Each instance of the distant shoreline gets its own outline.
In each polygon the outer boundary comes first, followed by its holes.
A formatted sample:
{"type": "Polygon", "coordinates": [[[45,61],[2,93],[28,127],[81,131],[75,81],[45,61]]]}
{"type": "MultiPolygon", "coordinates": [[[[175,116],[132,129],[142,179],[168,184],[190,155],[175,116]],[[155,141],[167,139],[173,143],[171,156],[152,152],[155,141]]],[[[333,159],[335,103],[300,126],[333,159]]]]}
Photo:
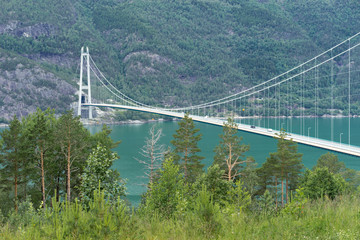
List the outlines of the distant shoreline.
{"type": "MultiPolygon", "coordinates": [[[[178,120],[177,118],[173,118],[169,120],[161,118],[159,119],[137,120],[112,121],[103,120],[99,119],[91,119],[93,120],[85,119],[80,119],[83,125],[88,126],[92,126],[92,125],[96,126],[105,125],[103,124],[110,125],[115,125],[136,124],[142,124],[154,122],[176,121],[178,120]]],[[[238,119],[261,118],[257,116],[249,117],[241,117],[237,116],[233,119],[238,119]]],[[[0,128],[5,128],[9,126],[9,124],[5,123],[0,123],[0,128]]],[[[349,116],[340,115],[336,115],[338,116],[333,116],[333,118],[345,118],[349,116]]],[[[289,118],[291,117],[281,116],[275,117],[271,116],[272,119],[277,118],[283,119],[284,118],[289,118]]],[[[332,116],[328,115],[324,115],[319,118],[332,118],[332,116]]],[[[358,115],[354,115],[350,117],[353,118],[359,118],[360,116],[358,115]]],[[[314,118],[315,116],[311,115],[313,116],[304,116],[304,118],[314,118]]],[[[291,116],[294,118],[300,118],[300,116],[291,116]]],[[[225,120],[228,118],[220,118],[219,119],[225,120]]]]}
{"type": "Polygon", "coordinates": [[[154,122],[159,122],[172,121],[176,121],[176,118],[175,118],[171,120],[165,120],[161,118],[159,119],[140,120],[134,120],[116,121],[107,121],[92,119],[94,120],[82,119],[81,118],[81,123],[82,121],[83,125],[90,126],[95,125],[93,126],[105,125],[103,124],[110,125],[116,125],[135,124],[142,124],[154,122]]]}

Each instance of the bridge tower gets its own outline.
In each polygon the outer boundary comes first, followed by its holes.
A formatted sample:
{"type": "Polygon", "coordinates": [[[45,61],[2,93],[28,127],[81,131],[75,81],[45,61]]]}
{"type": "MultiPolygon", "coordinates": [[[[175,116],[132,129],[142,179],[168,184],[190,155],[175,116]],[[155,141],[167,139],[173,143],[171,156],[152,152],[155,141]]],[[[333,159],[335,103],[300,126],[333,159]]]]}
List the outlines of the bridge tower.
{"type": "MultiPolygon", "coordinates": [[[[78,92],[79,97],[78,102],[78,111],[77,115],[81,117],[82,105],[84,103],[91,104],[91,93],[90,72],[90,59],[89,50],[87,46],[86,48],[86,52],[84,52],[84,47],[82,47],[81,50],[80,70],[79,89],[79,94],[78,92]],[[83,67],[84,63],[84,58],[86,62],[86,65],[87,84],[84,84],[83,79],[83,71],[84,71],[83,67]]],[[[88,106],[88,114],[89,119],[92,119],[93,115],[92,114],[92,106],[88,106]]]]}

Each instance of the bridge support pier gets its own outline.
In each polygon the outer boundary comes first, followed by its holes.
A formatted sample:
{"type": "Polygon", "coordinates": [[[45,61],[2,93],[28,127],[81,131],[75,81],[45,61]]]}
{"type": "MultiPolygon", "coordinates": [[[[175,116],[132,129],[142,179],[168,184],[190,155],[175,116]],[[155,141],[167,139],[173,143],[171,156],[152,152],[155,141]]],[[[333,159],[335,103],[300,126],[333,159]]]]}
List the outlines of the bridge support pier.
{"type": "MultiPolygon", "coordinates": [[[[87,46],[86,48],[86,52],[84,52],[84,47],[81,48],[80,75],[79,84],[79,88],[78,97],[79,95],[78,104],[78,110],[77,115],[81,117],[82,108],[82,104],[91,104],[91,93],[90,72],[90,59],[89,50],[87,46]],[[83,74],[84,68],[83,70],[84,62],[84,58],[86,61],[86,66],[87,72],[86,70],[87,79],[87,83],[88,84],[84,85],[83,78],[83,74]]],[[[88,118],[91,119],[93,118],[92,111],[92,106],[88,106],[88,118]]]]}

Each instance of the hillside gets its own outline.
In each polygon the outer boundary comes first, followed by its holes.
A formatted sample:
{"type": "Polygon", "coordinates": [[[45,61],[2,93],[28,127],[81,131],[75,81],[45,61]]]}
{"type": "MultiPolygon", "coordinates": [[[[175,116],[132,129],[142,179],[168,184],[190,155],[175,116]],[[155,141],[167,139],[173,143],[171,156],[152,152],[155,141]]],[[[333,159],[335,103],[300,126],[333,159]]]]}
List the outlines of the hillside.
{"type": "Polygon", "coordinates": [[[37,108],[56,107],[58,113],[66,110],[72,101],[76,99],[75,93],[81,45],[89,46],[92,57],[106,75],[118,88],[131,97],[148,104],[179,105],[194,104],[224,96],[265,80],[304,61],[343,40],[359,31],[358,24],[360,20],[360,2],[352,0],[316,0],[312,1],[298,0],[242,0],[186,0],[172,1],[148,0],[126,1],[111,0],[101,1],[79,0],[70,1],[42,0],[10,0],[2,3],[0,11],[0,111],[2,118],[9,119],[12,114],[25,115],[37,108]]]}

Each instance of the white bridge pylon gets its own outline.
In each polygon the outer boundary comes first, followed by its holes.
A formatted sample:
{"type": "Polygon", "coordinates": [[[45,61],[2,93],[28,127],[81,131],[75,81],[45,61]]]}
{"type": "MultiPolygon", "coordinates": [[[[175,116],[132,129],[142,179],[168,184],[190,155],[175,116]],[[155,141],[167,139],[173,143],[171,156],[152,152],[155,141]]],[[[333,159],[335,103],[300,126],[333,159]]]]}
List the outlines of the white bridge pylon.
{"type": "MultiPolygon", "coordinates": [[[[91,100],[92,99],[91,92],[90,70],[90,56],[88,47],[86,47],[86,52],[84,52],[84,47],[81,48],[80,70],[79,88],[78,97],[78,108],[77,115],[80,116],[82,115],[82,107],[84,103],[91,104],[91,100]],[[86,72],[87,80],[87,84],[84,85],[83,78],[83,71],[84,71],[83,67],[84,63],[84,58],[86,61],[86,66],[87,71],[86,72]]],[[[91,119],[93,118],[92,111],[92,106],[88,106],[88,118],[91,119]]]]}
{"type": "Polygon", "coordinates": [[[107,79],[97,66],[86,48],[86,52],[81,49],[81,64],[80,71],[78,115],[81,115],[82,108],[88,109],[90,119],[94,107],[107,108],[114,108],[152,113],[179,118],[183,118],[185,113],[189,113],[191,118],[195,121],[221,126],[228,117],[232,117],[238,121],[238,130],[273,137],[282,129],[286,129],[293,141],[303,144],[360,157],[360,147],[351,145],[351,124],[353,117],[360,115],[360,32],[309,60],[275,77],[261,83],[225,97],[197,105],[171,108],[167,107],[156,107],[144,104],[133,99],[119,90],[112,82],[107,79]],[[326,116],[331,123],[329,128],[322,132],[324,125],[319,124],[319,116],[326,116]],[[84,58],[86,62],[87,85],[83,81],[83,72],[84,58]],[[340,116],[345,117],[340,126],[333,120],[340,116]],[[324,137],[324,132],[329,135],[324,137]]]}

